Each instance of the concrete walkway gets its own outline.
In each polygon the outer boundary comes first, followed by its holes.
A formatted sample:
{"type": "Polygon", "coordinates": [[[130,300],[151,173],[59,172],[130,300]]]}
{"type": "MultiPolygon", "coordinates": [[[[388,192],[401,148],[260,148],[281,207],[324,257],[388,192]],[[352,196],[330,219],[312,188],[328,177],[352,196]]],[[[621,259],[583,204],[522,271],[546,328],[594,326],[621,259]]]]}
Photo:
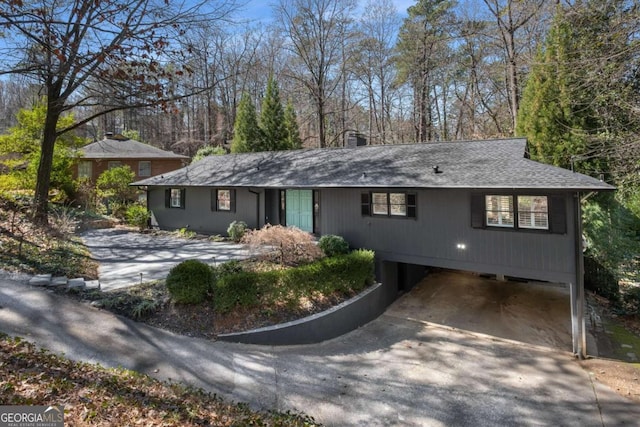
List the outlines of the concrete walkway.
{"type": "Polygon", "coordinates": [[[142,281],[149,281],[165,278],[172,267],[181,262],[188,259],[198,259],[209,264],[225,262],[229,260],[245,258],[249,255],[246,246],[224,242],[214,242],[204,239],[182,239],[167,235],[152,235],[111,228],[90,230],[81,235],[85,244],[90,251],[92,258],[100,264],[98,274],[102,290],[110,290],[138,284],[142,281]]]}
{"type": "Polygon", "coordinates": [[[0,279],[0,331],[20,336],[73,359],[129,368],[161,378],[192,384],[233,400],[249,402],[253,407],[283,410],[302,410],[326,425],[407,426],[480,426],[513,425],[611,426],[636,425],[640,417],[640,407],[593,381],[590,375],[579,367],[570,354],[471,333],[386,314],[356,331],[322,344],[279,348],[222,343],[184,337],[140,324],[59,296],[44,289],[31,287],[23,281],[0,279]]]}

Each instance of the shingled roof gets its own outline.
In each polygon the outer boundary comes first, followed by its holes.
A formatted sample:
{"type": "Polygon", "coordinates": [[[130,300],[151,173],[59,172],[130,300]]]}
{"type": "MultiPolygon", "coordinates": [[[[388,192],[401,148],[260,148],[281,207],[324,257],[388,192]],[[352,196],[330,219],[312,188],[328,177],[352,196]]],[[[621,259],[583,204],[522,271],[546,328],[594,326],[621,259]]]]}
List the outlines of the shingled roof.
{"type": "Polygon", "coordinates": [[[136,158],[143,159],[188,159],[188,157],[163,150],[141,142],[116,135],[87,145],[81,148],[82,157],[86,159],[131,159],[136,158]]]}
{"type": "Polygon", "coordinates": [[[360,188],[390,187],[415,188],[552,189],[567,189],[584,191],[613,190],[612,186],[591,177],[561,168],[540,163],[525,158],[526,140],[521,138],[452,142],[393,145],[380,145],[351,148],[316,149],[209,156],[182,169],[134,183],[141,186],[205,186],[228,187],[295,188],[355,187],[360,188]]]}

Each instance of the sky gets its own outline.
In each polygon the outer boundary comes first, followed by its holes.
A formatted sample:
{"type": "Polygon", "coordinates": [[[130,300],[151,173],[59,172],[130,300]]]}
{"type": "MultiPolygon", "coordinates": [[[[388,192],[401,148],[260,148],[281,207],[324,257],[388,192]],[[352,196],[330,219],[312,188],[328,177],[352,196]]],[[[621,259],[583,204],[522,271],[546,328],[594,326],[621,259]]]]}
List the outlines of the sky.
{"type": "MultiPolygon", "coordinates": [[[[267,23],[271,20],[273,0],[244,0],[248,3],[243,9],[245,10],[239,15],[243,18],[258,21],[263,21],[267,23]]],[[[407,8],[415,4],[417,0],[397,0],[393,2],[400,15],[405,17],[407,8]]],[[[358,0],[358,7],[361,8],[366,4],[367,0],[358,0]]]]}

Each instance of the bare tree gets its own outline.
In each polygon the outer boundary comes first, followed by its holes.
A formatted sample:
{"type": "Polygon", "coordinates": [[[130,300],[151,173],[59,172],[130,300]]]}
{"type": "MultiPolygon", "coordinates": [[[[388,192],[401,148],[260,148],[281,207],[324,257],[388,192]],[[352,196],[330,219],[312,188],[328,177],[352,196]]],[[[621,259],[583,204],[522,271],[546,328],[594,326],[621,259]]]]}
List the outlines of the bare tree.
{"type": "Polygon", "coordinates": [[[391,93],[396,74],[395,65],[393,61],[397,30],[400,25],[400,19],[392,0],[368,0],[359,27],[360,33],[354,63],[355,73],[366,90],[367,108],[369,113],[368,126],[368,134],[372,142],[377,141],[382,144],[387,143],[391,126],[391,93]]]}
{"type": "Polygon", "coordinates": [[[153,105],[172,98],[169,82],[177,75],[188,73],[189,69],[183,66],[167,67],[162,64],[175,54],[179,60],[181,52],[172,50],[171,40],[183,34],[188,27],[199,21],[223,19],[233,10],[234,3],[229,1],[192,3],[155,0],[94,1],[74,0],[46,1],[40,2],[9,1],[0,3],[0,19],[5,29],[3,42],[0,48],[0,74],[21,74],[29,77],[40,84],[47,99],[47,107],[34,200],[35,207],[34,218],[41,223],[47,223],[47,205],[54,146],[57,137],[107,112],[134,106],[126,103],[100,104],[99,94],[92,89],[98,87],[110,88],[114,93],[122,82],[127,82],[141,105],[153,105]],[[86,117],[63,129],[57,129],[58,117],[77,106],[90,106],[97,107],[93,115],[86,117]]]}
{"type": "Polygon", "coordinates": [[[541,12],[543,6],[547,3],[546,0],[533,0],[529,1],[511,0],[483,0],[496,21],[505,54],[506,66],[506,75],[508,98],[512,121],[512,129],[515,133],[517,122],[517,114],[519,107],[520,94],[519,77],[520,69],[521,65],[519,61],[519,46],[517,46],[517,38],[516,33],[522,29],[541,12]]]}
{"type": "Polygon", "coordinates": [[[445,58],[449,53],[448,43],[452,40],[451,28],[454,21],[453,12],[453,2],[449,0],[420,0],[408,9],[409,16],[405,19],[399,33],[397,62],[399,71],[398,79],[400,83],[409,84],[414,92],[413,102],[415,133],[415,139],[420,142],[425,142],[436,138],[434,130],[434,110],[436,106],[434,96],[434,88],[436,84],[436,70],[447,63],[445,58]]]}
{"type": "Polygon", "coordinates": [[[304,85],[314,100],[316,112],[316,122],[319,146],[324,148],[327,144],[326,126],[327,114],[326,108],[328,100],[334,93],[341,81],[341,62],[343,58],[344,44],[350,21],[349,17],[354,9],[356,4],[354,0],[281,0],[275,9],[281,27],[291,43],[290,49],[303,64],[306,72],[302,75],[290,75],[291,78],[299,79],[304,85]]]}

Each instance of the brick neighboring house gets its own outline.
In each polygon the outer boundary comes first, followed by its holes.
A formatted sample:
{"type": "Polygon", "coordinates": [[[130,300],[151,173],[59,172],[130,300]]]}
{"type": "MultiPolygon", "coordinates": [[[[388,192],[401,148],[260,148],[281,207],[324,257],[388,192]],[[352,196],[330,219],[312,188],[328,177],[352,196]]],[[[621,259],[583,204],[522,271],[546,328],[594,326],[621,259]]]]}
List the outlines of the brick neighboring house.
{"type": "Polygon", "coordinates": [[[73,168],[74,179],[81,178],[87,178],[95,183],[100,175],[107,169],[127,165],[136,173],[135,179],[140,180],[179,169],[187,165],[189,161],[189,157],[160,149],[125,137],[121,135],[106,135],[105,139],[87,145],[81,148],[77,161],[73,168]]]}

